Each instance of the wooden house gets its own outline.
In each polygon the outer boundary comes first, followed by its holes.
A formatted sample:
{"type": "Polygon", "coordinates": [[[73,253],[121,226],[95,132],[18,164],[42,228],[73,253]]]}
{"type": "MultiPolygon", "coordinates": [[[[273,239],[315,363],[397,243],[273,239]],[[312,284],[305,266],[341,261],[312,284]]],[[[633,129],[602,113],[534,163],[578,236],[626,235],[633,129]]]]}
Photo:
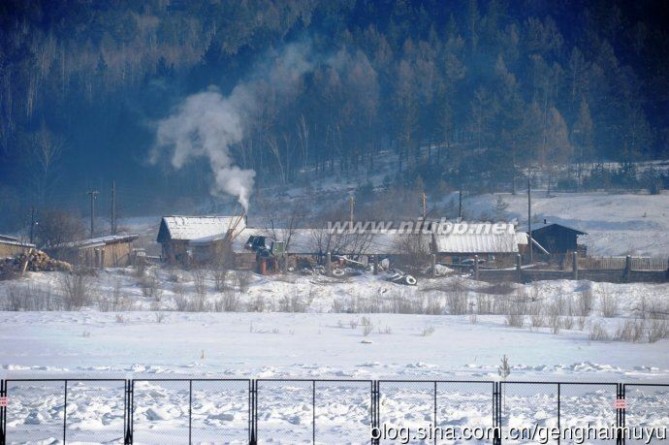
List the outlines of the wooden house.
{"type": "Polygon", "coordinates": [[[210,263],[220,258],[223,253],[229,251],[229,246],[224,245],[238,236],[245,229],[245,219],[240,216],[164,216],[161,221],[157,238],[157,242],[161,244],[163,261],[172,264],[178,263],[185,265],[210,263]]]}

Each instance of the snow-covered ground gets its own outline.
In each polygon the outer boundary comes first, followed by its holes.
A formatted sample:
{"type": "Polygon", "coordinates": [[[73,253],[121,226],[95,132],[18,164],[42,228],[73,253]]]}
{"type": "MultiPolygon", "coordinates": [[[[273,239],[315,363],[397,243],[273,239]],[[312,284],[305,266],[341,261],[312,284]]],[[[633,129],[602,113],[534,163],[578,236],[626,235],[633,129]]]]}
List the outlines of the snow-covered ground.
{"type": "MultiPolygon", "coordinates": [[[[422,279],[416,287],[401,286],[371,275],[335,280],[319,276],[227,277],[227,290],[216,293],[213,275],[172,271],[153,271],[165,288],[149,297],[129,268],[103,272],[94,280],[98,300],[80,311],[0,311],[2,377],[9,380],[8,443],[61,443],[63,419],[67,415],[67,443],[120,443],[123,434],[124,382],[76,381],[85,378],[135,379],[134,443],[156,444],[187,443],[190,423],[193,444],[245,443],[248,435],[249,378],[262,379],[258,383],[258,430],[261,443],[312,443],[314,421],[318,444],[370,443],[370,380],[402,380],[381,382],[381,422],[397,440],[381,443],[426,443],[406,438],[433,424],[462,433],[462,427],[492,427],[491,381],[496,381],[503,354],[511,364],[508,381],[534,381],[538,384],[505,387],[504,424],[520,428],[557,427],[558,386],[539,382],[573,382],[560,388],[561,427],[611,427],[615,422],[615,386],[604,383],[661,384],[669,383],[669,340],[640,338],[638,342],[592,339],[597,325],[614,337],[621,334],[620,328],[637,317],[667,314],[667,285],[634,284],[620,285],[582,281],[541,282],[530,285],[495,286],[460,278],[422,279]],[[213,310],[223,297],[236,312],[184,312],[175,310],[182,292],[190,302],[197,298],[196,284],[205,288],[204,309],[213,310]],[[19,382],[18,378],[70,378],[65,411],[64,382],[19,382]],[[522,327],[510,327],[511,316],[477,312],[514,313],[514,309],[533,314],[522,317],[522,327]],[[122,311],[100,312],[115,294],[122,311]],[[338,382],[270,381],[274,379],[332,379],[338,382]],[[229,381],[175,381],[151,379],[225,379],[229,381]],[[555,331],[550,318],[559,312],[560,329],[555,331]],[[475,381],[480,383],[434,382],[427,381],[475,381]],[[580,315],[589,300],[588,315],[580,315]],[[467,314],[450,314],[463,309],[467,314]]],[[[628,424],[649,427],[666,425],[669,420],[668,388],[655,386],[629,387],[628,424]]],[[[3,283],[0,292],[6,296],[24,286],[45,297],[47,287],[57,291],[61,279],[58,274],[35,273],[20,282],[3,283]]],[[[536,443],[528,438],[513,443],[536,443]]]]}
{"type": "MultiPolygon", "coordinates": [[[[105,376],[176,374],[195,376],[333,378],[463,378],[494,379],[502,354],[509,356],[512,366],[512,378],[529,379],[643,380],[669,381],[669,341],[664,338],[649,344],[646,334],[637,342],[592,340],[593,332],[601,327],[613,338],[625,323],[641,317],[658,318],[669,312],[666,297],[669,285],[635,284],[619,285],[581,281],[551,281],[500,288],[461,278],[424,279],[415,287],[401,286],[367,274],[338,280],[317,276],[266,277],[255,275],[242,279],[231,273],[225,291],[216,292],[213,275],[171,271],[155,271],[163,289],[151,296],[127,268],[100,273],[92,287],[97,300],[80,311],[0,312],[2,368],[10,377],[105,376]],[[198,300],[197,285],[206,292],[201,308],[207,312],[177,312],[198,300]],[[511,312],[525,313],[521,328],[509,326],[511,312]],[[601,316],[611,302],[615,305],[613,317],[601,316]],[[560,318],[560,328],[556,334],[550,320],[560,318]],[[100,312],[99,307],[123,311],[100,312]]],[[[1,293],[59,291],[58,274],[36,273],[18,283],[2,284],[1,293]]]]}

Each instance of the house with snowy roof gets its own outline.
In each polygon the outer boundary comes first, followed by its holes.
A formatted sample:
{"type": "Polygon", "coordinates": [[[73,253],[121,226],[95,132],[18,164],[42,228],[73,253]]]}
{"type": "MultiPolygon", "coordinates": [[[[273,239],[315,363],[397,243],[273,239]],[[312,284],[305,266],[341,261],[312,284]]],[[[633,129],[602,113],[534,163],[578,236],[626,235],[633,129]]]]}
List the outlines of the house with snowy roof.
{"type": "Polygon", "coordinates": [[[241,216],[164,216],[161,220],[157,240],[162,246],[162,257],[165,262],[172,264],[180,263],[184,265],[189,265],[193,263],[205,263],[213,261],[217,255],[224,253],[229,245],[246,227],[246,220],[241,216]]]}
{"type": "Polygon", "coordinates": [[[510,223],[480,223],[458,222],[448,224],[434,231],[432,251],[443,261],[449,264],[456,264],[464,259],[471,259],[474,255],[478,255],[480,259],[489,260],[514,256],[519,253],[519,245],[522,241],[516,232],[514,224],[510,223]]]}

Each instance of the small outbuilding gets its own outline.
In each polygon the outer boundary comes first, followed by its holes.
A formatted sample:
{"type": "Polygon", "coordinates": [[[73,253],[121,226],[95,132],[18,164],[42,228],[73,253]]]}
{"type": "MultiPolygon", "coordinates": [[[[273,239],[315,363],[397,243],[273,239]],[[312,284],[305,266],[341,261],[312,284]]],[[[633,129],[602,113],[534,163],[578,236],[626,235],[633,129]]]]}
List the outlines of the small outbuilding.
{"type": "Polygon", "coordinates": [[[130,234],[118,234],[76,241],[45,249],[48,254],[52,257],[75,265],[79,265],[94,268],[117,267],[124,267],[131,264],[134,241],[138,238],[138,235],[130,234]]]}
{"type": "Polygon", "coordinates": [[[28,243],[22,241],[18,238],[13,237],[4,235],[0,235],[0,258],[9,257],[13,257],[17,255],[25,252],[32,248],[36,248],[34,244],[28,243]]]}
{"type": "Polygon", "coordinates": [[[551,223],[535,229],[531,231],[532,240],[538,242],[550,255],[561,254],[566,254],[572,252],[576,252],[585,253],[585,247],[578,244],[578,236],[583,235],[587,235],[587,233],[582,231],[555,223],[551,223]]]}
{"type": "Polygon", "coordinates": [[[470,259],[477,254],[482,260],[500,259],[506,257],[514,257],[519,251],[519,241],[513,223],[474,223],[460,222],[447,225],[434,233],[433,251],[447,264],[457,264],[466,259],[470,259]]]}

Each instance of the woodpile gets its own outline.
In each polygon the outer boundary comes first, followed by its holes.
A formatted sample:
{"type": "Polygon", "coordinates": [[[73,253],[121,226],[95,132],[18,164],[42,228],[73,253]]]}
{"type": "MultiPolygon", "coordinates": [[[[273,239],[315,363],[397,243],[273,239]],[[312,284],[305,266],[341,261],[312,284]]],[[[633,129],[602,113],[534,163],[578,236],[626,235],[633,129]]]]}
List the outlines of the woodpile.
{"type": "Polygon", "coordinates": [[[57,271],[72,272],[72,266],[66,262],[52,259],[47,254],[42,251],[31,248],[28,252],[22,253],[10,258],[0,259],[0,272],[4,275],[12,273],[17,273],[21,274],[27,271],[57,271]]]}

